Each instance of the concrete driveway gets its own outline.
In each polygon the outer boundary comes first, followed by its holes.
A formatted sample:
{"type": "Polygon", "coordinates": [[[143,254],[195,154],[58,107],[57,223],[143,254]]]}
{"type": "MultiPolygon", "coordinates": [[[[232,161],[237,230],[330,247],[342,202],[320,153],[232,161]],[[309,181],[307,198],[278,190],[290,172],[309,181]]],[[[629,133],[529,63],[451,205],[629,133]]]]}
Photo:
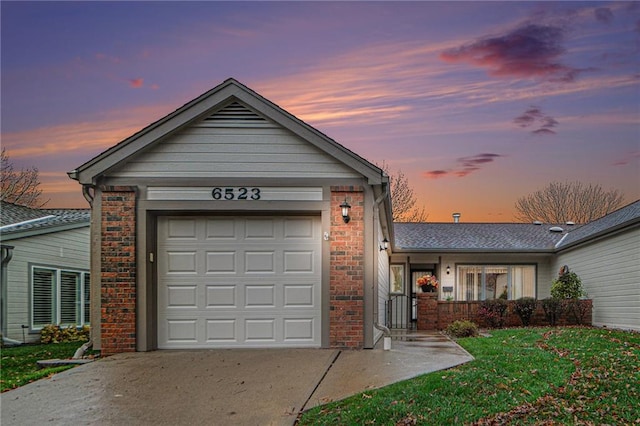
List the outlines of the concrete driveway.
{"type": "Polygon", "coordinates": [[[452,367],[471,360],[471,356],[449,339],[439,334],[406,335],[402,340],[393,342],[391,351],[378,350],[346,351],[322,349],[274,349],[167,351],[122,354],[109,357],[81,366],[3,394],[1,398],[1,425],[147,425],[182,425],[197,424],[220,425],[292,425],[300,411],[363,391],[383,386],[433,371],[452,367]]]}

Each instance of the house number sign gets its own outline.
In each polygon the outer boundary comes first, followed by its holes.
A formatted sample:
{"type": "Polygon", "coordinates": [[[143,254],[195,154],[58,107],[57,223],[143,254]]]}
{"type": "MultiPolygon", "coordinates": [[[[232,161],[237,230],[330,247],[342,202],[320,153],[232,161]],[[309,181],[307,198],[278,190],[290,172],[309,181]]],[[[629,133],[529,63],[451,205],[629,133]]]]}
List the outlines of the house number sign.
{"type": "Polygon", "coordinates": [[[251,188],[243,187],[214,187],[211,194],[214,200],[260,200],[261,196],[261,192],[260,188],[255,187],[251,188]]]}

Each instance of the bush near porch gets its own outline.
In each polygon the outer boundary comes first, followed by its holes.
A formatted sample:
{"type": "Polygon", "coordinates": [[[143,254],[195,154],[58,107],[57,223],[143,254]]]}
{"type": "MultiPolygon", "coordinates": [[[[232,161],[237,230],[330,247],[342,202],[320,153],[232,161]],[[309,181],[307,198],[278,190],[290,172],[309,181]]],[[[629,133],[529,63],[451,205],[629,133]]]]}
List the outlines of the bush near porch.
{"type": "MultiPolygon", "coordinates": [[[[487,317],[482,315],[483,301],[437,301],[437,294],[418,293],[418,307],[417,330],[444,330],[452,323],[458,320],[470,320],[482,327],[491,328],[492,324],[487,317]]],[[[592,325],[592,299],[567,299],[562,301],[563,311],[554,324],[558,326],[575,325],[583,325],[588,326],[592,325]]],[[[515,301],[507,301],[507,307],[502,327],[519,327],[523,325],[521,319],[514,309],[515,301]]],[[[529,326],[546,326],[550,325],[544,310],[542,300],[537,300],[535,310],[530,320],[529,326]]]]}

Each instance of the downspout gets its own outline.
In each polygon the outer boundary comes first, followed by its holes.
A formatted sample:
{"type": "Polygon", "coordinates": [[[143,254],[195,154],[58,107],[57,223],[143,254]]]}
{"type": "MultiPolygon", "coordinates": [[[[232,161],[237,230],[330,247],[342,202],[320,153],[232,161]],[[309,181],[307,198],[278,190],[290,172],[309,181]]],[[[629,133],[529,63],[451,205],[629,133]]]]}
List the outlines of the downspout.
{"type": "MultiPolygon", "coordinates": [[[[384,350],[390,350],[391,346],[391,333],[389,328],[378,323],[379,314],[378,307],[378,300],[374,304],[373,317],[374,315],[374,327],[379,330],[383,332],[384,344],[384,350]]],[[[383,193],[375,200],[374,205],[374,218],[377,224],[379,221],[379,204],[387,197],[389,192],[388,185],[385,184],[383,193]]],[[[377,274],[376,276],[376,286],[377,284],[377,274]]]]}
{"type": "Polygon", "coordinates": [[[20,343],[6,338],[7,330],[7,319],[8,321],[7,310],[8,284],[8,273],[7,268],[10,261],[12,259],[14,246],[2,245],[0,248],[1,252],[0,275],[0,323],[1,327],[0,332],[2,334],[3,340],[7,340],[7,343],[20,343]]]}

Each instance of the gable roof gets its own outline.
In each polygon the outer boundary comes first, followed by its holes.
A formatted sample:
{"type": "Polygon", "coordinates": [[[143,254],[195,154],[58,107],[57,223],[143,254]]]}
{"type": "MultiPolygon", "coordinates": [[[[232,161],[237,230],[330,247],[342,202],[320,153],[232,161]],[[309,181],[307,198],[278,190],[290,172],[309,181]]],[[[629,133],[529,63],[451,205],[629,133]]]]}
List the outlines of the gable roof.
{"type": "Polygon", "coordinates": [[[37,209],[1,201],[0,206],[0,238],[3,241],[13,240],[30,236],[38,235],[83,227],[88,227],[90,224],[90,209],[37,209]]]}
{"type": "Polygon", "coordinates": [[[441,252],[445,251],[474,252],[485,252],[489,251],[504,252],[554,252],[554,247],[562,238],[564,233],[549,231],[551,225],[542,225],[518,223],[394,223],[395,239],[394,249],[400,251],[441,252]]]}
{"type": "Polygon", "coordinates": [[[230,78],[219,85],[107,150],[72,171],[68,172],[69,176],[82,184],[95,185],[100,176],[124,163],[129,158],[195,122],[209,116],[235,102],[242,104],[252,111],[280,125],[366,177],[370,184],[383,184],[388,182],[388,176],[379,168],[291,114],[234,79],[230,78]]]}
{"type": "Polygon", "coordinates": [[[628,227],[640,224],[640,200],[636,201],[613,212],[593,221],[581,226],[569,233],[558,243],[557,248],[560,250],[606,235],[628,227]]]}

